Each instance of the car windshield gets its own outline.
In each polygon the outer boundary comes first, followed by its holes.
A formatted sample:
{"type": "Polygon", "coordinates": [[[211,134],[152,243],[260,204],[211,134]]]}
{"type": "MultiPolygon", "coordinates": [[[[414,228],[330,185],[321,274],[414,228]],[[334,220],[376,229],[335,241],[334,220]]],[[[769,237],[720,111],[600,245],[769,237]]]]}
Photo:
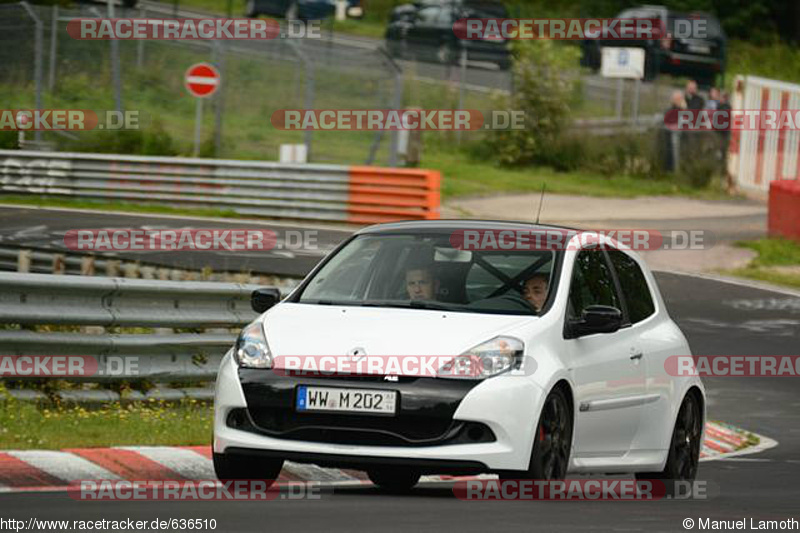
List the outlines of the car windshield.
{"type": "Polygon", "coordinates": [[[450,241],[453,231],[436,234],[366,234],[355,237],[324,264],[292,300],[303,303],[442,310],[477,313],[536,315],[543,314],[555,289],[553,275],[558,255],[552,251],[469,251],[453,247],[450,241]]]}

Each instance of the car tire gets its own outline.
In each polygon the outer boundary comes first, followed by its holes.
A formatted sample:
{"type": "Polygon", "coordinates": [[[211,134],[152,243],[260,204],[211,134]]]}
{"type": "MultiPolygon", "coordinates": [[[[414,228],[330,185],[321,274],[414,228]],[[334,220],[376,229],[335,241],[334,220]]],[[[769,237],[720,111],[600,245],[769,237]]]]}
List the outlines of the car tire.
{"type": "Polygon", "coordinates": [[[213,453],[213,465],[217,478],[221,481],[244,480],[262,480],[267,482],[269,486],[277,480],[281,471],[284,461],[280,459],[268,458],[256,455],[213,453]]]}
{"type": "Polygon", "coordinates": [[[684,399],[679,410],[671,438],[667,461],[663,471],[655,473],[636,473],[636,479],[643,480],[660,480],[664,482],[667,497],[676,494],[677,482],[690,482],[694,480],[698,469],[702,432],[702,418],[700,402],[696,394],[690,392],[684,399]]]}
{"type": "Polygon", "coordinates": [[[369,470],[367,474],[370,480],[383,491],[395,493],[402,493],[410,491],[418,482],[421,476],[418,472],[400,467],[384,467],[369,470]]]}
{"type": "Polygon", "coordinates": [[[569,464],[572,443],[573,417],[569,407],[570,404],[563,389],[557,388],[551,391],[545,400],[539,420],[536,426],[536,435],[532,449],[528,470],[520,472],[506,471],[500,473],[500,479],[563,480],[566,476],[569,464]]]}

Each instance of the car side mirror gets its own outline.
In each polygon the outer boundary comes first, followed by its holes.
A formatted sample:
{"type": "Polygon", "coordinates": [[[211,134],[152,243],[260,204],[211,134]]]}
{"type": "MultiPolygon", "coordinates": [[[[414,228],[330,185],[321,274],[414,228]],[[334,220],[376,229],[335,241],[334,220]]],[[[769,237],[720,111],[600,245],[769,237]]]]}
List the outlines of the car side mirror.
{"type": "Polygon", "coordinates": [[[251,295],[251,306],[254,311],[260,314],[266,311],[279,302],[281,298],[280,290],[276,288],[261,288],[253,291],[251,295]]]}
{"type": "Polygon", "coordinates": [[[622,312],[613,306],[593,305],[585,308],[582,312],[581,318],[577,320],[569,320],[565,326],[565,338],[576,338],[590,334],[603,333],[612,333],[620,329],[622,325],[622,312]]]}

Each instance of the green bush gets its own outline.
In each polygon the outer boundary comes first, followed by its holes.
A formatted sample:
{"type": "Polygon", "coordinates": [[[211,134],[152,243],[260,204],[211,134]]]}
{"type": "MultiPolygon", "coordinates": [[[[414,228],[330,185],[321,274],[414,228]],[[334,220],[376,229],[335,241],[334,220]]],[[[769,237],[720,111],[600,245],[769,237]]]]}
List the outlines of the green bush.
{"type": "Polygon", "coordinates": [[[661,178],[656,141],[653,134],[623,134],[608,136],[595,136],[573,132],[565,134],[550,144],[549,149],[539,162],[560,172],[570,172],[578,170],[588,171],[607,177],[618,177],[623,176],[639,178],[661,178]]]}
{"type": "Polygon", "coordinates": [[[174,140],[164,129],[162,124],[158,121],[154,121],[152,125],[138,130],[103,131],[93,131],[85,134],[77,141],[71,141],[67,150],[85,152],[164,156],[179,155],[179,151],[174,140]]]}
{"type": "Polygon", "coordinates": [[[0,149],[16,149],[18,146],[18,132],[9,130],[0,130],[0,149]]]}
{"type": "Polygon", "coordinates": [[[716,178],[721,180],[724,170],[724,166],[721,156],[722,140],[718,132],[685,132],[681,141],[680,162],[678,172],[676,173],[677,179],[694,188],[707,188],[716,178]]]}
{"type": "Polygon", "coordinates": [[[497,103],[503,108],[524,112],[526,129],[497,132],[488,139],[499,162],[510,165],[521,165],[541,162],[549,157],[548,151],[568,126],[570,111],[570,102],[574,95],[576,80],[563,74],[573,69],[578,61],[579,50],[575,47],[563,46],[548,40],[514,41],[513,48],[514,57],[513,70],[515,90],[510,97],[501,97],[497,103]]]}

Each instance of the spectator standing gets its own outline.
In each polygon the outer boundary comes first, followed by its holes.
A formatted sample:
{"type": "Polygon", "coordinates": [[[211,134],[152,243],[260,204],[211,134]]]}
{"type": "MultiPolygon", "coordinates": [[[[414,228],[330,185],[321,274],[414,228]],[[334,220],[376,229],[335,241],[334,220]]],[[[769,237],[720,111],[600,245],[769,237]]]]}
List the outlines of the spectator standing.
{"type": "Polygon", "coordinates": [[[719,88],[711,88],[709,94],[709,99],[705,105],[705,109],[714,111],[719,109],[720,101],[721,98],[719,88]]]}
{"type": "Polygon", "coordinates": [[[679,152],[680,140],[682,132],[673,130],[668,127],[668,120],[673,120],[677,121],[677,115],[674,111],[687,109],[687,103],[683,95],[679,89],[672,93],[670,100],[670,106],[665,113],[665,127],[661,129],[660,136],[660,144],[662,147],[662,162],[664,170],[670,172],[674,172],[677,168],[679,157],[679,152]]]}
{"type": "Polygon", "coordinates": [[[687,109],[694,110],[702,110],[705,106],[705,101],[698,93],[697,81],[691,80],[687,83],[684,98],[686,102],[687,109]]]}

